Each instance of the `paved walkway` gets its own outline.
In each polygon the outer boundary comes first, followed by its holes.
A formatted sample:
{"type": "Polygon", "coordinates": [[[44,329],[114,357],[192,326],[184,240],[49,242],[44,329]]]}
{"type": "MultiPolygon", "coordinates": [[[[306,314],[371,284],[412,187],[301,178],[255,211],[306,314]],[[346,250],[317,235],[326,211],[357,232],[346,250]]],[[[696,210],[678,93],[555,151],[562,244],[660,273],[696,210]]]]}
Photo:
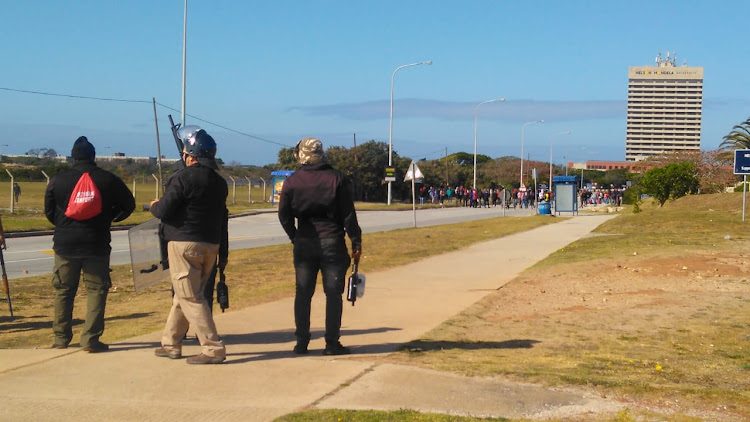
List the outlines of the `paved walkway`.
{"type": "MultiPolygon", "coordinates": [[[[77,349],[0,350],[0,421],[52,421],[83,420],[112,421],[169,421],[194,419],[220,421],[268,421],[285,414],[308,408],[401,409],[482,416],[541,418],[620,408],[618,404],[594,397],[483,378],[470,378],[405,366],[372,363],[367,357],[395,351],[400,345],[418,337],[516,277],[523,270],[557,250],[582,237],[612,216],[604,215],[582,215],[560,222],[378,273],[368,273],[366,295],[353,307],[345,303],[341,341],[355,351],[352,357],[322,357],[324,296],[319,286],[313,305],[311,355],[293,356],[293,298],[216,315],[218,330],[227,343],[228,359],[223,365],[191,366],[182,361],[154,357],[153,350],[158,344],[160,333],[153,333],[114,344],[110,353],[86,354],[77,349]],[[469,260],[475,264],[468,267],[443,264],[469,260]],[[488,270],[499,266],[505,269],[504,274],[488,270]]],[[[183,355],[199,353],[198,345],[185,345],[183,355]]]]}

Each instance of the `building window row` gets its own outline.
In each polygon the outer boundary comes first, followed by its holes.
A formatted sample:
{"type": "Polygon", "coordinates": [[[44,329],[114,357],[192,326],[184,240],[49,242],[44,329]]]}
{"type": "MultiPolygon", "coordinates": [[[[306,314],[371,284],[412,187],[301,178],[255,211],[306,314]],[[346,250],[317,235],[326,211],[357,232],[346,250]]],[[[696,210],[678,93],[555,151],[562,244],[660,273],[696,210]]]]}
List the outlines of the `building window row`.
{"type": "Polygon", "coordinates": [[[627,126],[643,127],[666,128],[681,128],[700,127],[700,119],[663,119],[659,121],[643,119],[628,119],[626,123],[627,126]]]}
{"type": "Polygon", "coordinates": [[[678,80],[650,79],[646,80],[642,79],[629,79],[629,86],[654,87],[668,87],[677,85],[696,86],[703,86],[703,79],[684,79],[678,80]]]}

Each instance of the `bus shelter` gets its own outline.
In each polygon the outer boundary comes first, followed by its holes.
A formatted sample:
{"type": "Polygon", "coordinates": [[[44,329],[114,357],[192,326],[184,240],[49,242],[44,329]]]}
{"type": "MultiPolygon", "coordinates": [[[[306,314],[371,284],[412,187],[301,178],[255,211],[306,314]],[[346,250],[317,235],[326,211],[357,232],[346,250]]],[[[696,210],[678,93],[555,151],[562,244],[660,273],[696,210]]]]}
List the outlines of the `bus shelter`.
{"type": "Polygon", "coordinates": [[[557,215],[562,212],[571,212],[575,215],[578,215],[577,186],[578,176],[558,176],[553,177],[554,207],[554,211],[557,215]]]}
{"type": "Polygon", "coordinates": [[[271,201],[271,205],[276,205],[280,200],[280,194],[282,190],[285,180],[294,173],[294,171],[286,170],[280,170],[271,172],[272,180],[272,188],[273,186],[271,201]]]}

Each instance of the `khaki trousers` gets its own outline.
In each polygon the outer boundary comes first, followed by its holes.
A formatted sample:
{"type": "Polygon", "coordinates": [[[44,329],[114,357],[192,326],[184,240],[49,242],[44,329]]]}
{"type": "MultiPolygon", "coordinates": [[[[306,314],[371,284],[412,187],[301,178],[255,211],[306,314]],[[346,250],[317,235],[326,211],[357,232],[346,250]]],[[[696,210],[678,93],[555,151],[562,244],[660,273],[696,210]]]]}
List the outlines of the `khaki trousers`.
{"type": "Polygon", "coordinates": [[[202,354],[212,357],[222,357],[226,355],[225,347],[218,334],[211,311],[203,293],[208,277],[215,262],[218,253],[219,245],[204,242],[170,241],[168,245],[168,257],[172,284],[174,291],[173,303],[162,337],[162,346],[168,350],[181,351],[182,341],[190,326],[194,330],[202,347],[202,354]]]}

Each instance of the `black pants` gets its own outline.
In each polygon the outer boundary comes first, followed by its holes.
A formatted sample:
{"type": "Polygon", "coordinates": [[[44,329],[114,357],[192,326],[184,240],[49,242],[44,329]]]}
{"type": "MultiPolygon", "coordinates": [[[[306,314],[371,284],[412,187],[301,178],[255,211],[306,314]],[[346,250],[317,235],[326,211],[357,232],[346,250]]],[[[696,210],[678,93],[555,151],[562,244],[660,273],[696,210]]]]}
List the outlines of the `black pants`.
{"type": "Polygon", "coordinates": [[[294,263],[296,275],[296,291],[294,308],[296,329],[295,333],[298,343],[308,344],[310,337],[310,321],[311,301],[315,290],[318,272],[322,273],[323,286],[326,297],[326,325],[325,339],[327,344],[335,344],[339,339],[343,304],[342,295],[344,290],[347,270],[350,264],[350,259],[344,239],[295,238],[294,247],[294,263]]]}

